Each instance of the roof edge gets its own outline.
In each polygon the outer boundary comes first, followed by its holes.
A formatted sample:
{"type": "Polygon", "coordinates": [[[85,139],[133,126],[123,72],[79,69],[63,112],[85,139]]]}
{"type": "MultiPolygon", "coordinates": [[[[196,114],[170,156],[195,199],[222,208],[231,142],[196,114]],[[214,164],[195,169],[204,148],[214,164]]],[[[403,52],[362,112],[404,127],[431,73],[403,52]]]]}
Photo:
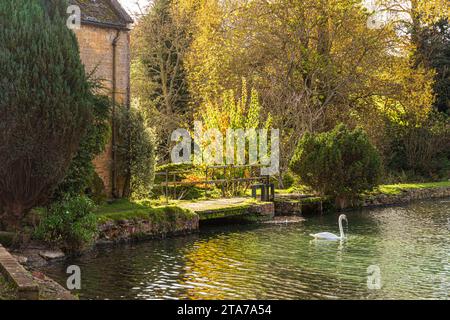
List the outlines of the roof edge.
{"type": "Polygon", "coordinates": [[[134,21],[128,13],[123,7],[117,0],[110,0],[110,2],[113,7],[116,11],[121,17],[123,19],[129,24],[133,23],[134,21]]]}
{"type": "Polygon", "coordinates": [[[120,24],[116,24],[103,22],[99,22],[90,20],[82,19],[82,24],[87,25],[89,25],[101,28],[114,29],[126,31],[130,31],[130,28],[126,25],[120,24]]]}

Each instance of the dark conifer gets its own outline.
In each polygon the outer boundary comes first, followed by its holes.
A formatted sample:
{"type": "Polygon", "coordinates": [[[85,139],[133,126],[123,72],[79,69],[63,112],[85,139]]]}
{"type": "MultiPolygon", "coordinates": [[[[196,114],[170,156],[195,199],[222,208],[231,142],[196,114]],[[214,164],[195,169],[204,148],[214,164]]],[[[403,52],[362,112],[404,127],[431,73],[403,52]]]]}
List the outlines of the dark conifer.
{"type": "Polygon", "coordinates": [[[66,26],[66,16],[67,2],[58,0],[1,0],[0,5],[0,213],[0,223],[10,228],[17,228],[24,214],[33,207],[45,203],[65,175],[73,157],[85,132],[85,126],[90,117],[90,90],[84,68],[80,60],[78,45],[75,34],[66,26]]]}

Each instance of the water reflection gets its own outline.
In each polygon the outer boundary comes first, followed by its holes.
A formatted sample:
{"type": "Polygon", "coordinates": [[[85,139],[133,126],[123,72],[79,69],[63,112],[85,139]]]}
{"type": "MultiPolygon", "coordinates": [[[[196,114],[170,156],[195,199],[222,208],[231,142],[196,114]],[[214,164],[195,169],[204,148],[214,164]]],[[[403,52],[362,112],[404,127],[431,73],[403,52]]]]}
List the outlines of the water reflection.
{"type": "Polygon", "coordinates": [[[199,235],[103,249],[83,258],[50,267],[45,270],[48,274],[65,284],[65,267],[70,264],[78,264],[82,269],[82,298],[93,299],[236,299],[388,299],[430,298],[449,299],[449,261],[450,249],[448,219],[450,215],[450,206],[440,201],[419,203],[405,208],[391,208],[368,210],[347,214],[349,220],[347,240],[334,242],[311,240],[310,233],[337,229],[337,215],[328,215],[311,218],[299,224],[217,227],[206,229],[199,235]],[[372,265],[379,266],[383,287],[379,290],[368,290],[367,285],[367,268],[372,265]]]}

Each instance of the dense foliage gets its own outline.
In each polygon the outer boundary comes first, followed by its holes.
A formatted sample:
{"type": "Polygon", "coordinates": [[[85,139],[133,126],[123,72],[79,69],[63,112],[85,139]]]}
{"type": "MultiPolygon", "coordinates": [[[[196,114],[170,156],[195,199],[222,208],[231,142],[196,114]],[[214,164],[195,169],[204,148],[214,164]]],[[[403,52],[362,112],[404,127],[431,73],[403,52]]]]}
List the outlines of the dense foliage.
{"type": "Polygon", "coordinates": [[[431,112],[427,118],[419,124],[413,124],[406,122],[389,121],[387,125],[385,142],[386,146],[385,157],[386,164],[388,168],[394,174],[404,173],[409,179],[418,180],[422,180],[426,177],[436,180],[445,179],[449,177],[450,169],[450,124],[449,117],[442,113],[436,112],[431,112]]]}
{"type": "Polygon", "coordinates": [[[2,222],[12,228],[16,228],[22,216],[31,208],[46,202],[56,187],[65,177],[71,161],[85,132],[90,113],[90,87],[80,58],[75,34],[67,28],[65,15],[67,7],[66,1],[57,1],[1,0],[0,5],[0,132],[0,206],[3,210],[2,222]]]}
{"type": "Polygon", "coordinates": [[[119,140],[117,149],[119,161],[118,165],[120,174],[125,177],[123,188],[122,195],[134,199],[149,198],[152,189],[155,175],[155,139],[153,130],[147,127],[143,117],[138,111],[133,108],[129,110],[125,108],[120,108],[117,117],[117,125],[119,140]]]}
{"type": "Polygon", "coordinates": [[[338,203],[344,199],[351,199],[363,192],[372,189],[377,186],[381,173],[381,161],[377,150],[370,142],[366,134],[360,129],[350,130],[345,126],[341,124],[330,132],[313,135],[315,134],[306,133],[299,144],[290,165],[291,170],[300,176],[301,182],[324,195],[331,196],[337,199],[338,203]]]}
{"type": "Polygon", "coordinates": [[[45,241],[50,244],[55,245],[69,253],[76,253],[80,251],[90,244],[95,239],[97,232],[97,218],[93,211],[95,207],[94,203],[88,198],[84,196],[78,196],[74,197],[67,197],[54,203],[48,208],[44,210],[41,217],[41,221],[35,232],[35,237],[45,241]]]}
{"type": "Polygon", "coordinates": [[[434,90],[436,94],[435,108],[441,112],[447,112],[450,116],[450,23],[449,19],[443,19],[437,22],[436,22],[420,31],[419,44],[415,56],[417,63],[423,63],[429,68],[434,69],[436,73],[435,78],[434,90]]]}
{"type": "Polygon", "coordinates": [[[111,103],[108,97],[96,94],[98,95],[92,95],[92,100],[91,104],[92,108],[93,116],[88,125],[86,134],[81,141],[77,154],[72,161],[67,175],[62,183],[58,188],[56,194],[56,199],[66,195],[77,195],[86,193],[98,199],[100,198],[103,191],[101,187],[97,188],[96,183],[100,179],[96,174],[93,162],[96,156],[103,152],[110,137],[111,128],[110,127],[110,115],[111,103]]]}

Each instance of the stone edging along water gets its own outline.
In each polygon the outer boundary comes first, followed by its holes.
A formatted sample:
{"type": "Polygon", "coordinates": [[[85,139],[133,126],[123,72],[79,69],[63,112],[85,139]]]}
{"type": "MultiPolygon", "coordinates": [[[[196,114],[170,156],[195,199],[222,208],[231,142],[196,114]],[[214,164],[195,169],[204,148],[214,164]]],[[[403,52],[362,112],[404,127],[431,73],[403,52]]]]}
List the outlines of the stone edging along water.
{"type": "MultiPolygon", "coordinates": [[[[275,203],[256,203],[218,209],[205,210],[200,208],[193,210],[195,214],[189,217],[178,218],[170,222],[166,221],[155,222],[139,219],[111,221],[99,225],[100,232],[97,244],[155,239],[189,234],[199,231],[200,221],[229,218],[238,218],[229,220],[241,220],[245,222],[255,222],[269,219],[276,215],[290,215],[315,214],[328,210],[332,204],[328,201],[319,197],[306,197],[302,195],[281,195],[276,198],[275,203]]],[[[353,210],[366,207],[375,207],[382,206],[403,205],[416,200],[421,200],[450,197],[450,187],[436,187],[432,188],[412,189],[403,189],[397,194],[376,194],[366,195],[355,201],[344,206],[342,210],[353,210]]]]}
{"type": "Polygon", "coordinates": [[[217,208],[209,208],[204,206],[200,203],[196,203],[195,208],[191,208],[186,205],[185,210],[190,210],[191,214],[175,216],[171,219],[164,219],[157,221],[153,221],[149,219],[136,218],[102,222],[99,226],[99,235],[96,244],[104,244],[154,239],[159,239],[174,236],[187,235],[198,231],[200,227],[200,221],[209,221],[217,219],[230,220],[248,222],[264,221],[273,218],[274,214],[274,203],[247,203],[236,205],[224,206],[217,208]]]}
{"type": "MultiPolygon", "coordinates": [[[[428,187],[430,188],[402,189],[396,194],[386,194],[382,193],[365,195],[354,201],[345,204],[341,210],[346,211],[357,210],[363,208],[403,205],[420,200],[429,200],[433,199],[446,198],[450,197],[450,187],[428,187]]],[[[325,211],[335,205],[325,198],[317,197],[306,197],[303,195],[288,194],[290,195],[281,195],[276,199],[275,208],[277,215],[283,215],[287,213],[295,215],[304,214],[316,214],[325,211]]]]}
{"type": "Polygon", "coordinates": [[[153,239],[161,239],[170,236],[186,235],[197,231],[199,227],[199,219],[198,215],[194,215],[189,218],[179,219],[169,222],[154,222],[143,219],[136,219],[113,221],[106,222],[99,225],[99,236],[96,242],[98,244],[102,244],[153,239]]]}
{"type": "Polygon", "coordinates": [[[436,188],[410,189],[404,189],[398,194],[388,195],[390,194],[379,194],[372,196],[368,196],[363,199],[359,204],[360,207],[374,207],[379,206],[400,205],[407,204],[419,200],[423,200],[445,198],[450,197],[450,187],[434,187],[436,188]]]}
{"type": "Polygon", "coordinates": [[[31,274],[20,264],[18,262],[4,247],[0,245],[0,273],[4,275],[9,282],[14,285],[17,290],[18,299],[35,300],[39,300],[39,286],[35,283],[31,274]]]}

